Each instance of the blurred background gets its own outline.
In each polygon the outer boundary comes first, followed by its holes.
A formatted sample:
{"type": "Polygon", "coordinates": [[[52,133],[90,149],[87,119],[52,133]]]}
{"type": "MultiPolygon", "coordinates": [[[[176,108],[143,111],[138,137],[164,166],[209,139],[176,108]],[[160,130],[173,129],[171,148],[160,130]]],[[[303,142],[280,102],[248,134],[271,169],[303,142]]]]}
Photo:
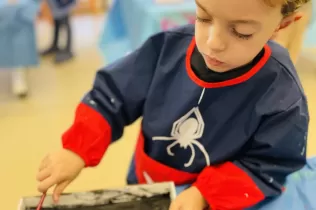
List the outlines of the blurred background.
{"type": "MultiPolygon", "coordinates": [[[[59,14],[52,12],[52,7],[47,1],[25,0],[0,0],[0,164],[1,168],[0,173],[0,197],[2,209],[16,209],[21,196],[37,195],[35,175],[41,160],[46,153],[58,149],[61,145],[60,136],[72,122],[75,108],[83,95],[91,86],[97,70],[139,46],[147,37],[156,32],[184,24],[194,22],[195,3],[191,0],[174,3],[155,3],[149,0],[78,0],[72,5],[64,5],[66,9],[59,14]],[[65,46],[62,52],[56,52],[54,45],[56,18],[68,12],[67,19],[60,19],[56,22],[61,28],[59,35],[59,44],[65,46]]],[[[277,41],[288,48],[302,81],[308,98],[311,118],[308,151],[309,158],[316,154],[316,32],[315,15],[312,11],[312,4],[302,9],[303,18],[278,36],[277,41]]],[[[121,186],[125,184],[125,178],[128,166],[139,129],[139,121],[127,128],[122,140],[112,145],[106,154],[101,164],[96,168],[85,170],[75,182],[66,191],[78,191],[121,186]]]]}

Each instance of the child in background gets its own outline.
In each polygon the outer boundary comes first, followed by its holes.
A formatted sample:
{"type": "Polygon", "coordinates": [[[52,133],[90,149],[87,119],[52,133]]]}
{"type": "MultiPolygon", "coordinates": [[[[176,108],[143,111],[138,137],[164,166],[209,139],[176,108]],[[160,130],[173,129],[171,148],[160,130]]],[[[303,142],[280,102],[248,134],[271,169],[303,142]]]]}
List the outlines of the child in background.
{"type": "Polygon", "coordinates": [[[71,10],[72,10],[76,3],[76,0],[47,0],[47,2],[52,13],[54,21],[54,35],[52,44],[48,49],[41,53],[42,56],[50,55],[52,54],[56,54],[55,61],[57,63],[61,63],[67,61],[73,57],[72,46],[72,33],[70,21],[71,10]],[[63,27],[66,31],[66,45],[64,48],[60,48],[59,43],[60,45],[60,31],[63,27]]]}
{"type": "Polygon", "coordinates": [[[86,167],[98,166],[109,145],[121,137],[125,127],[142,116],[141,130],[135,153],[127,179],[128,184],[146,183],[149,177],[153,182],[174,181],[176,185],[193,184],[176,198],[170,206],[170,210],[201,210],[208,206],[213,210],[236,210],[248,208],[266,199],[280,195],[284,189],[283,185],[287,176],[303,167],[306,162],[306,143],[309,121],[308,108],[306,98],[294,66],[286,49],[269,40],[280,29],[294,20],[296,9],[301,6],[302,1],[269,0],[196,0],[197,8],[196,24],[182,27],[153,35],[136,51],[98,71],[92,89],[86,94],[77,108],[74,123],[62,136],[63,149],[44,158],[40,166],[37,176],[39,183],[38,190],[43,193],[55,185],[53,197],[57,203],[60,194],[78,175],[86,167]]]}

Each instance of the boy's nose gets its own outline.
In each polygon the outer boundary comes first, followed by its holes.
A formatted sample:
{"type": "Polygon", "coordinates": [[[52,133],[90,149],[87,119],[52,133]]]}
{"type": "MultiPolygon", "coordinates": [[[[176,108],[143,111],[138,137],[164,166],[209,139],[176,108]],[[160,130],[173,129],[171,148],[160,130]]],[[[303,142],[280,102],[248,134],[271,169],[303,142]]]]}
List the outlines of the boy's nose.
{"type": "Polygon", "coordinates": [[[209,49],[214,52],[219,52],[225,50],[226,46],[225,42],[224,37],[220,30],[215,27],[210,27],[207,43],[209,49]]]}

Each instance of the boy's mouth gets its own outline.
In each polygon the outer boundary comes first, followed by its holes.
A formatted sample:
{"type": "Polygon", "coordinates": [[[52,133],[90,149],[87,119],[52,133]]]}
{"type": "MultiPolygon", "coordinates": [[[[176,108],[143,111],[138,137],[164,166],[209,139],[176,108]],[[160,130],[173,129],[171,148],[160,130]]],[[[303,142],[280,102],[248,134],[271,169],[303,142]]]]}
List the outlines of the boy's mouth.
{"type": "Polygon", "coordinates": [[[215,58],[211,56],[206,55],[204,54],[205,59],[206,63],[212,66],[219,66],[224,64],[225,63],[221,61],[216,58],[215,58]]]}

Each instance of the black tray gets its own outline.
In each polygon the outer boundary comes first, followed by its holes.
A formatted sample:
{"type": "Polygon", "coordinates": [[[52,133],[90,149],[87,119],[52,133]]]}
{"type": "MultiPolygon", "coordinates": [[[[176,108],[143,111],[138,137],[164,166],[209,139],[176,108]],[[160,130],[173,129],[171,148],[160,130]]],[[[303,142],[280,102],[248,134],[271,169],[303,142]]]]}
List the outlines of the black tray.
{"type": "MultiPolygon", "coordinates": [[[[47,195],[43,204],[42,210],[168,210],[171,202],[175,197],[175,188],[173,183],[156,183],[158,184],[138,185],[131,185],[123,188],[113,189],[97,190],[85,192],[78,192],[63,194],[62,195],[58,204],[53,203],[51,195],[47,195]]],[[[19,204],[18,210],[35,210],[40,200],[40,196],[33,197],[22,197],[19,204]]]]}

